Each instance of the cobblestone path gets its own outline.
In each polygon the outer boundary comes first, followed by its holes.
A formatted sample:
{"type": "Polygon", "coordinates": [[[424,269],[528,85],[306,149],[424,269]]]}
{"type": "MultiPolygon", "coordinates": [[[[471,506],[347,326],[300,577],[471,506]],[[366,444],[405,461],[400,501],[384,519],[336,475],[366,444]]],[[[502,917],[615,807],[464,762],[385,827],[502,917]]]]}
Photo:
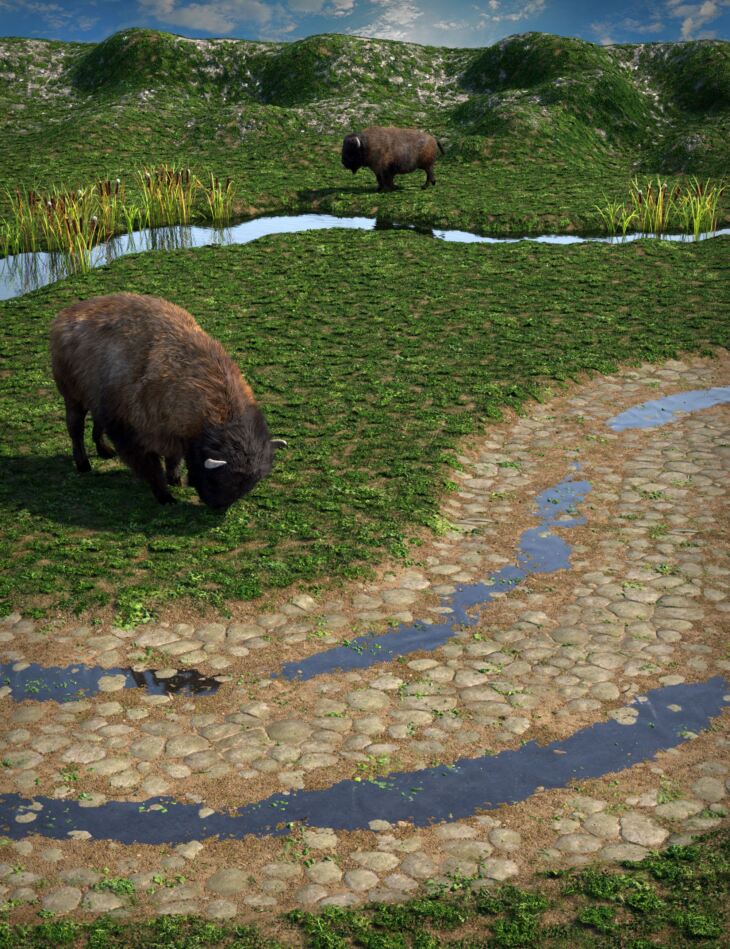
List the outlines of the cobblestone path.
{"type": "Polygon", "coordinates": [[[39,909],[55,913],[135,915],[196,912],[217,919],[253,916],[260,910],[403,899],[431,880],[473,876],[476,887],[507,879],[526,881],[537,868],[640,858],[654,848],[685,841],[726,821],[730,782],[726,710],[704,731],[678,733],[676,746],[623,770],[560,788],[537,789],[524,800],[423,827],[377,819],[357,831],[282,824],[280,836],[188,840],[177,845],[121,844],[73,830],[61,841],[33,833],[44,798],[69,799],[93,809],[108,801],[144,802],[157,796],[196,805],[199,816],[231,810],[289,790],[326,788],[346,778],[375,787],[388,775],[518,749],[526,742],[554,743],[599,722],[614,721],[630,729],[639,714],[636,699],[655,689],[729,676],[730,580],[727,502],[730,467],[730,405],[715,405],[655,428],[612,431],[607,420],[632,406],[669,394],[730,384],[730,356],[721,353],[716,360],[686,359],[595,378],[488,430],[465,447],[442,507],[445,532],[414,547],[411,567],[384,567],[374,580],[312,596],[292,590],[282,599],[240,609],[232,621],[195,623],[175,615],[134,631],[91,626],[44,629],[15,615],[0,622],[0,660],[18,673],[29,663],[65,667],[72,663],[103,667],[94,695],[61,703],[12,694],[12,683],[0,689],[4,715],[0,815],[28,835],[5,843],[0,862],[0,898],[12,907],[10,919],[32,919],[39,909]],[[452,601],[457,592],[515,564],[521,536],[536,525],[535,499],[545,489],[573,476],[591,484],[578,509],[557,516],[548,529],[570,546],[570,568],[532,575],[468,610],[445,643],[353,669],[335,668],[301,682],[277,673],[366,633],[420,621],[424,629],[454,620],[452,601]],[[152,668],[163,682],[186,668],[219,678],[216,694],[154,694],[118,670],[152,668]],[[132,881],[137,900],[102,886],[105,875],[132,881]],[[2,807],[2,794],[21,795],[32,807],[2,807]]]}

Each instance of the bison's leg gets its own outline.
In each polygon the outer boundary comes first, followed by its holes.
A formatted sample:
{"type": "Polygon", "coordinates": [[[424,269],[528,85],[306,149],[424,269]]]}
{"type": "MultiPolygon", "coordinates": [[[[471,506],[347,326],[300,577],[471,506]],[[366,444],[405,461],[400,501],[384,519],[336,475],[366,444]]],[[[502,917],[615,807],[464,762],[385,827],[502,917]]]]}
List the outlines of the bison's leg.
{"type": "Polygon", "coordinates": [[[165,469],[167,484],[176,486],[181,484],[181,471],[182,459],[179,457],[175,457],[165,456],[165,469]]]}
{"type": "Polygon", "coordinates": [[[84,424],[87,411],[80,403],[76,403],[66,400],[66,422],[72,445],[73,460],[79,472],[89,472],[91,468],[84,444],[84,424]]]}
{"type": "Polygon", "coordinates": [[[388,191],[392,191],[396,190],[394,182],[394,173],[388,168],[383,174],[383,190],[388,191]]]}
{"type": "Polygon", "coordinates": [[[435,177],[433,171],[433,166],[431,165],[424,169],[426,172],[426,180],[422,187],[422,191],[428,189],[429,185],[435,186],[436,182],[435,177]]]}
{"type": "Polygon", "coordinates": [[[143,478],[148,481],[155,497],[162,504],[175,503],[176,499],[168,490],[159,456],[153,453],[145,453],[139,459],[137,463],[133,466],[135,471],[143,478]]]}
{"type": "Polygon", "coordinates": [[[104,433],[103,426],[94,419],[92,433],[92,438],[96,447],[97,453],[100,458],[110,458],[114,457],[116,453],[112,447],[104,438],[104,433]]]}
{"type": "Polygon", "coordinates": [[[174,503],[176,499],[171,495],[168,489],[159,456],[154,453],[145,451],[140,444],[134,431],[127,426],[116,421],[110,421],[105,426],[107,432],[117,449],[122,460],[129,465],[136,474],[148,482],[156,499],[161,503],[174,503]]]}

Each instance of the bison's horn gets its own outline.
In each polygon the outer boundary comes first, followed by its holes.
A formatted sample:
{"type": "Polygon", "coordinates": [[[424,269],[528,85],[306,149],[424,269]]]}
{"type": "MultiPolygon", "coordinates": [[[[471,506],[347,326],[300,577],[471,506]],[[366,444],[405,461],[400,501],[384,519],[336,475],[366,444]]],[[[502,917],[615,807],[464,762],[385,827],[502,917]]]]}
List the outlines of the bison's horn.
{"type": "Polygon", "coordinates": [[[282,447],[288,447],[288,442],[284,439],[279,438],[275,438],[270,440],[273,447],[277,448],[282,447]]]}
{"type": "Polygon", "coordinates": [[[358,136],[355,136],[355,142],[358,148],[358,149],[362,147],[361,144],[361,142],[358,136]]]}
{"type": "Polygon", "coordinates": [[[227,464],[226,460],[207,458],[204,463],[204,467],[207,469],[213,469],[218,468],[227,464]]]}

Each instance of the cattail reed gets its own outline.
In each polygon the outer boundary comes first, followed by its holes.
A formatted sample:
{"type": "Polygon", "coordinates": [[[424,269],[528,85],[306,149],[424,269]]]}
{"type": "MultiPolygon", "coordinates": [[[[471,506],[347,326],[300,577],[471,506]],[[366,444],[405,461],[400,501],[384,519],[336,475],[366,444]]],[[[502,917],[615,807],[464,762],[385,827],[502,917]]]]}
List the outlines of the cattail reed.
{"type": "Polygon", "coordinates": [[[223,181],[211,173],[209,185],[203,185],[188,167],[179,169],[173,165],[163,165],[156,169],[144,169],[137,174],[141,199],[138,204],[127,200],[124,182],[119,178],[98,179],[90,186],[73,190],[55,188],[44,194],[37,190],[18,187],[5,193],[7,206],[11,209],[10,219],[0,225],[0,254],[11,255],[43,249],[70,254],[80,254],[85,260],[93,246],[123,231],[130,234],[145,227],[187,225],[195,218],[221,225],[229,223],[233,212],[233,182],[229,176],[223,181]]]}
{"type": "Polygon", "coordinates": [[[724,184],[714,185],[708,180],[704,183],[694,178],[683,186],[679,184],[672,185],[658,178],[654,181],[647,181],[643,189],[636,178],[630,184],[629,200],[625,202],[608,202],[603,206],[596,208],[604,230],[611,235],[616,234],[620,225],[624,236],[630,224],[637,230],[648,235],[660,236],[671,230],[692,234],[697,240],[701,233],[717,231],[718,205],[725,188],[724,184]]]}

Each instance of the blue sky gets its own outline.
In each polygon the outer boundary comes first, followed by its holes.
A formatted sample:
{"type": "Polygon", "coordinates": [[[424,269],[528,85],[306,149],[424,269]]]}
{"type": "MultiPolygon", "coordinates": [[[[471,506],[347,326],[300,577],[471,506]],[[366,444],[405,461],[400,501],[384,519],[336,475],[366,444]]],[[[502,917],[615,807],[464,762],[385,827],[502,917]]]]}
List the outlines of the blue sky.
{"type": "Polygon", "coordinates": [[[669,41],[704,38],[730,39],[730,0],[510,0],[0,0],[0,36],[18,36],[96,42],[119,30],[133,26],[148,27],[197,38],[222,37],[273,40],[292,40],[318,33],[335,32],[449,46],[485,46],[513,33],[540,31],[579,37],[596,43],[669,41]]]}

